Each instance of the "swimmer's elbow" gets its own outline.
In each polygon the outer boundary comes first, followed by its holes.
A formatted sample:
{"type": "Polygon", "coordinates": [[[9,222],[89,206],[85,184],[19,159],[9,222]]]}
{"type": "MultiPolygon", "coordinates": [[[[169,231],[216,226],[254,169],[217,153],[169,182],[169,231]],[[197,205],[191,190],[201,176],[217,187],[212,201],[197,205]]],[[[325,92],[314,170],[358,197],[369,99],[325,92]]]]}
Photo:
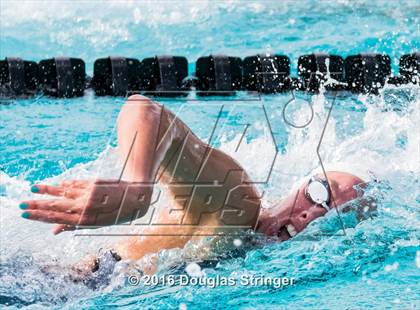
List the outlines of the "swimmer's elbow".
{"type": "Polygon", "coordinates": [[[161,116],[162,110],[161,106],[150,99],[146,97],[139,95],[132,95],[127,99],[126,103],[122,106],[118,120],[118,126],[121,122],[125,123],[130,120],[134,121],[137,126],[145,126],[149,123],[158,123],[161,116]]]}
{"type": "Polygon", "coordinates": [[[138,103],[140,102],[147,103],[151,104],[154,103],[151,99],[145,96],[137,94],[133,95],[132,95],[127,98],[126,103],[138,103]]]}

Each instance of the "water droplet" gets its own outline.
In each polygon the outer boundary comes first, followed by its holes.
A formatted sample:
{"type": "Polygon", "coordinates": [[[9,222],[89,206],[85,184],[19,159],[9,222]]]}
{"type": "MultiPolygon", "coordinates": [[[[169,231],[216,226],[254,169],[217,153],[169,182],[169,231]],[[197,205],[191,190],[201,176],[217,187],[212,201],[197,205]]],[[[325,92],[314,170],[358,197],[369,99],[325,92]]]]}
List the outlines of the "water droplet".
{"type": "Polygon", "coordinates": [[[396,262],[395,263],[390,265],[386,265],[384,269],[387,273],[388,272],[394,271],[398,269],[399,264],[400,263],[396,262]]]}
{"type": "Polygon", "coordinates": [[[242,244],[242,240],[238,239],[234,239],[233,243],[236,247],[240,247],[242,244]]]}

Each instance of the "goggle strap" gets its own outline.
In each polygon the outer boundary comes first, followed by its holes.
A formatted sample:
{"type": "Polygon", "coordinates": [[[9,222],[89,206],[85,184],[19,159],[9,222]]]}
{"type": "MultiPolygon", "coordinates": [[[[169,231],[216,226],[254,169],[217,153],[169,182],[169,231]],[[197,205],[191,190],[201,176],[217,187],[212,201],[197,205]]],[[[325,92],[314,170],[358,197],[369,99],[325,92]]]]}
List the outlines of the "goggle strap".
{"type": "Polygon", "coordinates": [[[324,202],[321,204],[319,205],[321,206],[325,209],[326,209],[328,213],[331,209],[327,204],[328,203],[324,202]]]}

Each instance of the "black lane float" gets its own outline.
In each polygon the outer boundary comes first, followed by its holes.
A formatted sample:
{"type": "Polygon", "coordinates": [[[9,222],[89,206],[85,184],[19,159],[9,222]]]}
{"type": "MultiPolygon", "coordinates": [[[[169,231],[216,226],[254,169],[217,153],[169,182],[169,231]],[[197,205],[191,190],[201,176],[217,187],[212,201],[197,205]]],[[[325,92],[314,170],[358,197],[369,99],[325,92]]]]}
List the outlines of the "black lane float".
{"type": "Polygon", "coordinates": [[[419,83],[420,67],[420,54],[419,52],[411,54],[405,55],[403,55],[400,59],[400,65],[399,63],[400,69],[400,74],[403,79],[404,79],[401,84],[410,83],[419,83]]]}
{"type": "Polygon", "coordinates": [[[94,63],[94,74],[92,80],[92,87],[94,90],[96,95],[101,96],[109,95],[112,96],[124,96],[129,92],[135,91],[140,89],[140,61],[136,59],[114,56],[109,56],[111,57],[97,59],[94,63]]]}
{"type": "Polygon", "coordinates": [[[83,60],[78,58],[57,57],[51,59],[41,60],[39,63],[39,89],[44,92],[44,94],[56,97],[76,97],[83,96],[86,82],[85,64],[83,60]]]}
{"type": "Polygon", "coordinates": [[[317,53],[300,56],[298,60],[298,77],[290,77],[290,59],[284,54],[247,56],[243,59],[226,55],[211,55],[198,58],[195,65],[195,72],[189,75],[188,70],[188,61],[185,57],[168,55],[150,57],[142,60],[131,58],[112,56],[95,60],[92,79],[86,75],[85,63],[81,58],[59,57],[42,60],[38,63],[14,57],[8,57],[0,62],[0,97],[5,98],[26,97],[40,92],[46,95],[65,98],[83,96],[85,88],[92,88],[97,96],[125,96],[133,92],[165,97],[186,96],[190,90],[196,90],[198,96],[231,96],[237,91],[253,91],[265,94],[281,93],[292,90],[298,90],[316,93],[323,89],[330,91],[346,91],[354,93],[375,94],[386,84],[401,85],[410,83],[418,84],[420,79],[420,52],[400,56],[400,76],[391,76],[391,58],[383,54],[360,54],[347,56],[344,60],[341,56],[317,53]]]}
{"type": "Polygon", "coordinates": [[[228,96],[234,94],[235,90],[242,90],[242,60],[238,57],[232,57],[224,55],[209,55],[211,56],[201,57],[196,61],[196,70],[195,75],[197,79],[196,84],[197,94],[203,96],[209,96],[213,95],[222,96],[228,96]]]}
{"type": "Polygon", "coordinates": [[[38,64],[33,61],[28,61],[15,57],[8,57],[4,60],[0,61],[0,96],[7,97],[12,97],[24,95],[33,95],[38,91],[39,79],[39,72],[38,64]]]}
{"type": "Polygon", "coordinates": [[[300,56],[298,60],[298,72],[303,84],[302,89],[311,92],[317,92],[323,84],[326,90],[344,90],[346,85],[344,69],[344,61],[342,57],[337,55],[319,54],[313,54],[300,56]]]}
{"type": "Polygon", "coordinates": [[[345,59],[345,64],[346,80],[348,84],[348,89],[356,93],[377,93],[379,89],[383,87],[387,79],[391,74],[391,61],[389,56],[380,54],[360,54],[349,56],[345,59]]]}
{"type": "Polygon", "coordinates": [[[284,92],[291,89],[290,68],[290,61],[288,57],[284,55],[257,55],[253,56],[245,57],[243,61],[243,88],[250,91],[256,91],[267,94],[272,93],[284,92]]]}
{"type": "Polygon", "coordinates": [[[188,75],[188,61],[185,57],[173,56],[157,56],[150,58],[142,59],[140,72],[141,86],[140,90],[145,91],[147,95],[164,96],[186,96],[190,87],[186,79],[188,75]]]}

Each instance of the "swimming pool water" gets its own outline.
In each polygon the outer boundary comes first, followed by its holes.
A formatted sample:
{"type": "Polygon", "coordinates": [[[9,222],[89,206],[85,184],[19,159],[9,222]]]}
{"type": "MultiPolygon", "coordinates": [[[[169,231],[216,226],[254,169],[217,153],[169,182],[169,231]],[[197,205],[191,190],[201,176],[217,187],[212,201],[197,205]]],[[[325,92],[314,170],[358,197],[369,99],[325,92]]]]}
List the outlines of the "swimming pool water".
{"type": "MultiPolygon", "coordinates": [[[[120,263],[109,283],[94,291],[59,277],[47,277],[40,269],[54,261],[65,266],[118,239],[80,236],[69,233],[53,236],[50,225],[26,221],[20,217],[18,202],[31,196],[28,185],[38,181],[51,182],[70,178],[115,177],[118,171],[115,152],[115,121],[124,99],[96,96],[88,91],[82,99],[57,99],[42,97],[4,102],[0,106],[0,208],[1,240],[0,305],[36,308],[48,306],[69,309],[115,307],[132,308],[200,308],[337,309],[419,309],[419,271],[420,267],[419,228],[420,137],[418,131],[420,100],[419,87],[410,85],[400,88],[386,86],[379,96],[344,96],[295,94],[301,99],[287,109],[287,117],[298,123],[304,123],[310,116],[308,100],[314,111],[314,120],[302,130],[287,126],[282,117],[283,106],[291,99],[291,94],[263,96],[241,93],[233,97],[198,101],[194,93],[185,99],[161,100],[167,107],[174,111],[204,140],[209,139],[212,127],[220,113],[220,124],[211,143],[229,153],[246,168],[253,180],[262,182],[270,175],[269,181],[258,186],[265,191],[266,205],[287,194],[294,185],[320,166],[316,150],[330,107],[334,103],[321,146],[321,157],[326,168],[348,171],[369,180],[374,176],[382,181],[369,189],[369,194],[378,200],[378,216],[357,225],[345,221],[345,236],[338,227],[337,219],[332,216],[317,220],[298,238],[279,244],[270,244],[251,250],[243,257],[221,261],[217,267],[203,270],[209,276],[240,276],[246,274],[295,277],[298,284],[285,288],[232,286],[211,288],[203,286],[162,286],[153,289],[143,286],[132,287],[126,283],[126,275],[136,271],[120,263]],[[318,231],[330,231],[329,235],[310,240],[318,231]],[[249,125],[244,141],[237,147],[244,127],[249,125]],[[269,164],[275,159],[273,171],[269,164]]],[[[217,52],[243,57],[262,52],[284,53],[290,57],[294,74],[298,55],[314,52],[334,53],[344,56],[361,52],[381,52],[391,56],[394,74],[398,73],[398,57],[419,49],[419,1],[340,1],[239,2],[235,1],[162,2],[84,1],[0,1],[0,58],[15,56],[35,60],[62,55],[84,58],[89,74],[96,58],[112,55],[121,55],[142,58],[158,54],[184,55],[189,59],[191,73],[197,57],[217,52]]],[[[175,249],[158,254],[160,274],[169,274],[174,261],[182,261],[183,253],[175,249]]]]}

